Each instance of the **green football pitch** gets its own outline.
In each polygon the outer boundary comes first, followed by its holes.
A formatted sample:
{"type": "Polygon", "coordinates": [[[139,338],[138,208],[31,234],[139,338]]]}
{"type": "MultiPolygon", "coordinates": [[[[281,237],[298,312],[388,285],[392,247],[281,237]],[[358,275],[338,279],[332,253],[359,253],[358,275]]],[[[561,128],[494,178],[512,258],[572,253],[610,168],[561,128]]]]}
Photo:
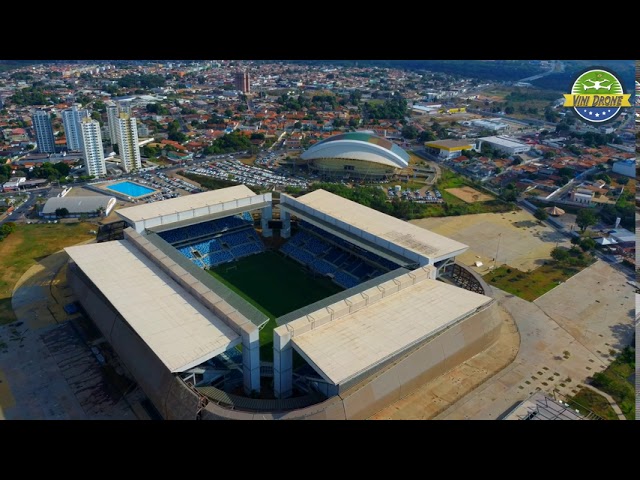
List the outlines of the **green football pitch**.
{"type": "Polygon", "coordinates": [[[344,290],[328,279],[320,277],[314,277],[298,263],[275,252],[268,251],[263,253],[246,257],[232,263],[224,264],[207,271],[212,275],[259,309],[270,318],[269,322],[260,332],[261,356],[262,360],[270,360],[272,356],[273,329],[276,327],[275,318],[344,290]]]}

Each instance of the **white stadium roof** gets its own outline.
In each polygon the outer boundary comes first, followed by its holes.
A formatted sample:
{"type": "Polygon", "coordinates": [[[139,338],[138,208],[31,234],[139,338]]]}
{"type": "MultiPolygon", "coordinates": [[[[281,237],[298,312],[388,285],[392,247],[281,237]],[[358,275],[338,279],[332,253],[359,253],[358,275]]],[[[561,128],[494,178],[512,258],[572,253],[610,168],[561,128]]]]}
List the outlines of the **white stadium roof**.
{"type": "Polygon", "coordinates": [[[95,285],[170,371],[181,372],[198,365],[240,343],[241,337],[140,252],[126,241],[114,241],[71,247],[65,249],[71,258],[95,285]]]}
{"type": "MultiPolygon", "coordinates": [[[[428,257],[434,261],[460,254],[467,250],[469,246],[375,210],[321,189],[319,189],[294,199],[293,204],[298,203],[308,206],[321,213],[334,218],[347,224],[420,255],[428,257]]],[[[281,205],[285,207],[291,198],[282,195],[281,205]]]]}
{"type": "MultiPolygon", "coordinates": [[[[356,311],[298,334],[295,330],[297,325],[302,327],[310,324],[307,316],[288,323],[285,328],[293,331],[292,341],[297,351],[328,381],[336,385],[342,384],[383,361],[421,341],[474,312],[479,308],[492,302],[492,298],[427,278],[404,288],[356,311]]],[[[326,316],[328,310],[337,311],[345,308],[342,301],[325,309],[309,314],[309,318],[326,316]]],[[[371,297],[381,294],[376,286],[362,293],[371,297]]],[[[393,288],[394,280],[381,284],[393,288]]],[[[358,300],[354,298],[350,303],[357,304],[358,300]]]]}
{"type": "Polygon", "coordinates": [[[336,135],[315,144],[299,157],[304,160],[328,158],[352,159],[372,162],[399,168],[408,167],[409,156],[404,150],[389,140],[364,132],[350,132],[336,135]]]}
{"type": "Polygon", "coordinates": [[[193,210],[204,207],[230,201],[254,197],[256,194],[245,185],[239,185],[231,187],[209,191],[193,195],[188,195],[162,201],[139,205],[122,209],[115,211],[118,215],[131,222],[137,222],[166,215],[193,210]]]}

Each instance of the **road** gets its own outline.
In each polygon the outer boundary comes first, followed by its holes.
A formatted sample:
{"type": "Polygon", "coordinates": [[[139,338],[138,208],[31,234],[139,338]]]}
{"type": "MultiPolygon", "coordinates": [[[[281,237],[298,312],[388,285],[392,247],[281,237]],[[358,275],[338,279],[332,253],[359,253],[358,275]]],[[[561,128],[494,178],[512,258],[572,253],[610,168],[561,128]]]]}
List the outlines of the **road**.
{"type": "Polygon", "coordinates": [[[532,76],[520,80],[517,82],[528,82],[542,78],[556,72],[564,72],[564,64],[560,61],[551,61],[551,68],[547,71],[543,73],[532,76]]]}
{"type": "MultiPolygon", "coordinates": [[[[26,220],[26,215],[30,212],[36,202],[38,195],[38,193],[32,192],[25,193],[28,195],[27,200],[8,215],[4,216],[0,221],[0,225],[1,225],[7,222],[17,222],[26,220]]],[[[50,188],[39,192],[41,194],[49,194],[50,188]]]]}

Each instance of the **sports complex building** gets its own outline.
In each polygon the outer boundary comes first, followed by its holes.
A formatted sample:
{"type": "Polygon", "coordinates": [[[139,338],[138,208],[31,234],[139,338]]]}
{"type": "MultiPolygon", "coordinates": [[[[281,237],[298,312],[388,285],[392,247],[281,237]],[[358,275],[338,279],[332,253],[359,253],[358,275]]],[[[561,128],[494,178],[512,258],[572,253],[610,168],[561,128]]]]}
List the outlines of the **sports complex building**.
{"type": "Polygon", "coordinates": [[[352,132],[335,135],[313,145],[298,158],[307,164],[310,170],[326,178],[350,178],[368,180],[382,180],[394,176],[401,169],[409,166],[409,154],[400,147],[387,139],[365,132],[352,132]]]}
{"type": "Polygon", "coordinates": [[[123,239],[70,247],[68,280],[84,310],[116,351],[123,365],[165,419],[363,419],[492,345],[499,336],[502,321],[486,284],[455,262],[455,257],[469,248],[465,245],[319,189],[296,198],[284,194],[274,203],[270,193],[256,194],[243,185],[122,209],[115,212],[127,223],[123,239]]]}

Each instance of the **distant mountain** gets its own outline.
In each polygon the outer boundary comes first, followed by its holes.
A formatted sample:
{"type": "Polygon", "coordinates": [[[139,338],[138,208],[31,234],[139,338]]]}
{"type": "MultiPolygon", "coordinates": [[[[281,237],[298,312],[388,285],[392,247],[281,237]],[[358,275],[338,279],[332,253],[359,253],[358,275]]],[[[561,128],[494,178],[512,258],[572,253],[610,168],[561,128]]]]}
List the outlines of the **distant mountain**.
{"type": "MultiPolygon", "coordinates": [[[[439,72],[492,81],[516,81],[547,72],[542,67],[540,61],[532,60],[305,60],[289,62],[295,64],[320,65],[327,64],[349,66],[399,68],[403,68],[411,70],[424,70],[439,72]]],[[[563,60],[566,69],[561,73],[554,73],[530,82],[539,88],[563,91],[570,85],[578,72],[592,66],[601,66],[610,68],[619,74],[626,90],[628,85],[629,90],[633,89],[635,69],[635,62],[630,60],[563,60]]]]}
{"type": "Polygon", "coordinates": [[[568,92],[575,79],[580,72],[589,68],[596,67],[603,67],[609,69],[617,74],[623,85],[624,90],[629,93],[634,92],[635,66],[635,60],[568,60],[563,62],[565,65],[565,71],[561,73],[555,73],[531,82],[534,85],[540,88],[549,89],[568,92]]]}
{"type": "Polygon", "coordinates": [[[336,65],[368,67],[401,68],[412,70],[425,70],[495,81],[513,81],[545,72],[537,61],[524,60],[298,60],[290,63],[313,65],[331,64],[336,65]]]}
{"type": "Polygon", "coordinates": [[[4,71],[8,71],[20,68],[27,66],[36,64],[55,63],[55,61],[49,60],[0,60],[0,72],[4,71]]]}

